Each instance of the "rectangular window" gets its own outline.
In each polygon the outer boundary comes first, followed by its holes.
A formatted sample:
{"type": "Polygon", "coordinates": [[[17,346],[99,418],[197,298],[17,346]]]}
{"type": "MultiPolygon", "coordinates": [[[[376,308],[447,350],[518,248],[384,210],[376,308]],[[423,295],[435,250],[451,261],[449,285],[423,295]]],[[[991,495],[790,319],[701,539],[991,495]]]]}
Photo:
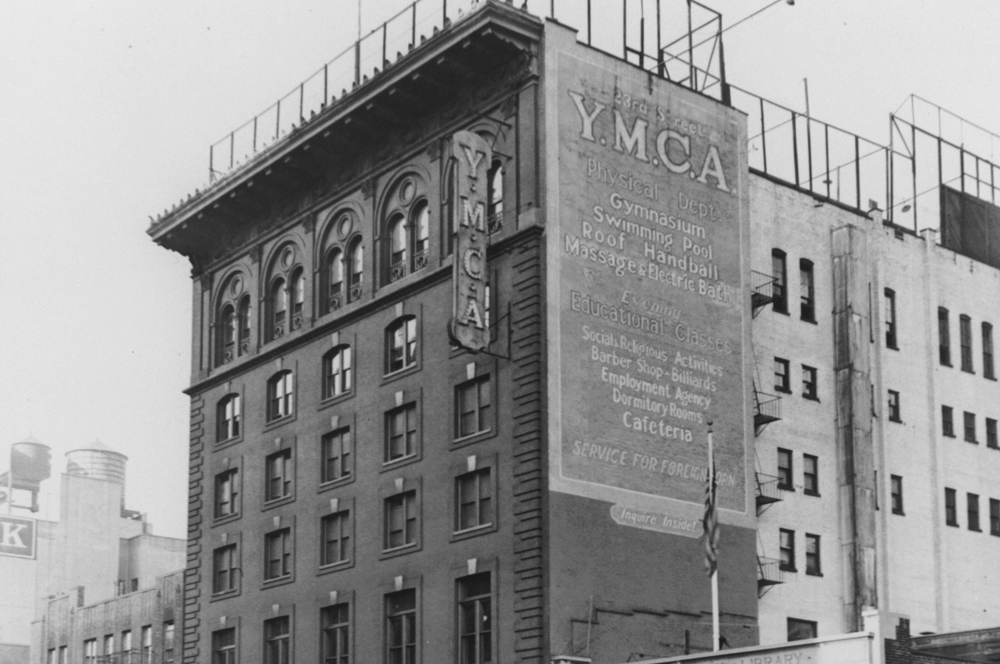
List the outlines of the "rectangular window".
{"type": "Polygon", "coordinates": [[[888,419],[892,422],[901,422],[901,418],[900,395],[898,391],[888,390],[888,419]]]}
{"type": "Polygon", "coordinates": [[[113,662],[112,656],[115,654],[115,638],[114,634],[104,635],[104,644],[103,653],[106,662],[113,662]]]}
{"type": "Polygon", "coordinates": [[[955,489],[945,488],[945,502],[946,524],[950,526],[958,526],[957,515],[957,495],[955,489]]]}
{"type": "Polygon", "coordinates": [[[953,409],[949,406],[942,406],[942,432],[945,437],[954,437],[953,409]]]}
{"type": "Polygon", "coordinates": [[[214,550],[213,555],[213,593],[223,593],[235,590],[238,570],[237,557],[237,548],[234,543],[214,550]]]}
{"type": "Polygon", "coordinates": [[[489,571],[458,579],[458,620],[459,664],[487,664],[493,662],[492,651],[492,622],[491,577],[489,571]]]}
{"type": "Polygon", "coordinates": [[[175,658],[174,654],[175,644],[175,625],[173,621],[168,621],[163,623],[163,664],[174,664],[175,658]]]}
{"type": "Polygon", "coordinates": [[[990,517],[990,534],[996,536],[1000,536],[1000,500],[991,498],[989,501],[990,517]]]}
{"type": "Polygon", "coordinates": [[[386,651],[388,664],[416,664],[416,628],[417,624],[416,593],[415,589],[407,589],[386,595],[385,616],[386,623],[385,627],[386,651]]]}
{"type": "Polygon", "coordinates": [[[416,511],[416,491],[411,491],[391,496],[385,500],[385,526],[384,549],[388,550],[410,545],[416,543],[417,516],[416,511]]]}
{"type": "Polygon", "coordinates": [[[230,394],[221,400],[217,407],[217,441],[224,441],[239,436],[241,428],[241,400],[239,394],[230,394]]]}
{"type": "Polygon", "coordinates": [[[352,447],[351,432],[349,426],[323,435],[321,441],[322,455],[321,482],[326,483],[348,478],[351,474],[351,463],[352,447]]]}
{"type": "Polygon", "coordinates": [[[47,664],[57,664],[56,653],[57,652],[55,648],[50,648],[47,652],[47,664]]]}
{"type": "Polygon", "coordinates": [[[271,580],[286,577],[291,574],[291,564],[292,544],[290,528],[285,528],[266,534],[265,539],[265,549],[266,553],[265,568],[265,580],[271,580]]]}
{"type": "Polygon", "coordinates": [[[972,349],[972,342],[971,319],[966,315],[963,314],[959,316],[960,328],[961,370],[968,372],[973,372],[972,349]]]}
{"type": "Polygon", "coordinates": [[[290,664],[290,621],[287,615],[264,621],[265,653],[265,664],[290,664]]]}
{"type": "Polygon", "coordinates": [[[991,324],[985,322],[981,324],[982,338],[983,370],[983,375],[988,378],[992,379],[996,378],[995,372],[993,346],[993,328],[991,324]]]}
{"type": "Polygon", "coordinates": [[[818,469],[818,459],[815,455],[803,454],[803,490],[806,495],[819,496],[818,469]]]}
{"type": "Polygon", "coordinates": [[[485,468],[463,474],[456,478],[456,532],[458,532],[490,525],[493,517],[491,472],[491,468],[485,468]]]}
{"type": "Polygon", "coordinates": [[[977,444],[976,435],[975,414],[965,411],[963,414],[963,425],[964,441],[977,444]]]}
{"type": "Polygon", "coordinates": [[[145,664],[152,664],[152,626],[142,626],[141,631],[142,663],[145,664]]]}
{"type": "Polygon", "coordinates": [[[787,393],[791,394],[790,383],[790,378],[789,361],[775,356],[774,361],[775,382],[774,389],[778,392],[787,393]]]}
{"type": "Polygon", "coordinates": [[[820,535],[810,534],[805,534],[806,556],[806,575],[821,576],[820,535]]]}
{"type": "Polygon", "coordinates": [[[778,485],[779,489],[791,491],[794,490],[793,481],[793,469],[792,452],[789,450],[778,448],[777,453],[777,465],[778,485]]]}
{"type": "Polygon", "coordinates": [[[321,613],[322,635],[322,651],[321,660],[323,664],[350,664],[350,639],[349,606],[346,602],[322,609],[321,613]]]}
{"type": "Polygon", "coordinates": [[[773,311],[788,314],[787,285],[786,254],[779,249],[772,249],[772,258],[773,294],[774,296],[772,305],[773,311]]]}
{"type": "Polygon", "coordinates": [[[974,531],[980,531],[979,510],[979,497],[977,494],[967,493],[967,513],[968,529],[974,531]]]}
{"type": "Polygon", "coordinates": [[[897,341],[896,314],[896,309],[895,292],[887,287],[884,291],[885,305],[885,319],[886,341],[886,346],[891,349],[898,349],[897,341]]]}
{"type": "Polygon", "coordinates": [[[391,373],[416,365],[417,336],[416,317],[409,316],[396,320],[386,330],[386,372],[391,373]]]}
{"type": "Polygon", "coordinates": [[[266,458],[265,471],[266,486],[265,501],[277,500],[291,495],[292,489],[292,454],[291,449],[285,449],[270,455],[266,458]]]}
{"type": "Polygon", "coordinates": [[[817,369],[806,365],[802,365],[802,379],[803,389],[802,396],[807,399],[818,401],[817,382],[817,369]]]}
{"type": "Polygon", "coordinates": [[[903,479],[899,476],[891,475],[891,507],[892,513],[902,515],[904,514],[903,500],[903,479]]]}
{"type": "Polygon", "coordinates": [[[939,307],[938,312],[939,357],[940,364],[946,366],[951,366],[950,349],[949,314],[947,308],[939,307]]]}
{"type": "Polygon", "coordinates": [[[795,535],[794,530],[780,529],[779,534],[779,546],[780,560],[779,567],[781,570],[795,572],[795,535]]]}
{"type": "Polygon", "coordinates": [[[238,469],[233,468],[217,475],[215,479],[215,517],[220,518],[237,514],[238,510],[238,489],[237,485],[238,477],[238,469]]]}
{"type": "Polygon", "coordinates": [[[815,322],[815,289],[813,267],[813,263],[806,259],[800,259],[800,319],[810,322],[815,322]]]}
{"type": "Polygon", "coordinates": [[[992,418],[986,418],[986,438],[987,446],[993,448],[998,448],[997,420],[992,418]]]}
{"type": "Polygon", "coordinates": [[[268,399],[268,422],[290,416],[294,411],[294,385],[292,372],[286,370],[276,375],[269,380],[267,385],[268,399]]]}
{"type": "Polygon", "coordinates": [[[59,664],[68,664],[68,646],[59,646],[59,664]]]}
{"type": "Polygon", "coordinates": [[[416,403],[410,403],[390,411],[385,416],[386,438],[385,461],[389,462],[411,456],[416,453],[417,437],[416,403]]]}
{"type": "Polygon", "coordinates": [[[91,639],[85,640],[83,645],[84,659],[84,664],[97,664],[97,640],[96,639],[91,639]]]}
{"type": "Polygon", "coordinates": [[[817,638],[817,622],[793,618],[787,618],[787,642],[800,640],[817,638]]]}
{"type": "Polygon", "coordinates": [[[227,629],[219,630],[212,633],[212,664],[236,664],[236,632],[235,628],[229,628],[227,629]]]}
{"type": "Polygon", "coordinates": [[[132,635],[131,630],[127,630],[122,632],[122,638],[121,636],[122,646],[122,650],[123,656],[127,659],[131,657],[132,647],[132,635]]]}
{"type": "Polygon", "coordinates": [[[491,393],[490,376],[486,375],[461,384],[456,389],[456,439],[488,431],[491,424],[491,393]]]}
{"type": "Polygon", "coordinates": [[[350,559],[350,510],[344,510],[326,516],[321,519],[321,537],[322,544],[320,565],[331,565],[346,562],[350,559]]]}

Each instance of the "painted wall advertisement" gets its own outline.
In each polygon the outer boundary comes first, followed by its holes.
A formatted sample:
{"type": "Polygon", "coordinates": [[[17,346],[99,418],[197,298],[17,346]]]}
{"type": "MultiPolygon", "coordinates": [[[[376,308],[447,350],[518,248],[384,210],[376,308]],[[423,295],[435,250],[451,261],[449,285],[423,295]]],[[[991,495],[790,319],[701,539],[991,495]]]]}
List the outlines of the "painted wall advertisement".
{"type": "Polygon", "coordinates": [[[550,265],[556,265],[559,307],[558,360],[561,440],[554,441],[553,489],[612,502],[611,515],[617,523],[695,537],[702,534],[695,507],[703,504],[708,467],[707,426],[713,423],[720,508],[746,512],[746,422],[743,348],[748,297],[744,294],[744,246],[747,241],[745,123],[741,116],[717,102],[619,63],[610,69],[558,53],[558,225],[549,226],[550,265]]]}

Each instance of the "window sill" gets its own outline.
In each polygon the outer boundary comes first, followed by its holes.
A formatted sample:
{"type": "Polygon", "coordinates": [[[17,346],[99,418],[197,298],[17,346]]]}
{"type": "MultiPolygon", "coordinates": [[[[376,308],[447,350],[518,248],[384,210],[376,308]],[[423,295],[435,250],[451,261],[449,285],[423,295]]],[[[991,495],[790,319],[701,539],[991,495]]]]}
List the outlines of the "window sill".
{"type": "Polygon", "coordinates": [[[779,571],[794,573],[797,573],[797,569],[793,567],[783,567],[779,566],[779,571]]]}
{"type": "Polygon", "coordinates": [[[420,453],[415,453],[410,455],[389,461],[384,461],[380,472],[385,472],[415,463],[422,458],[420,453]]]}
{"type": "Polygon", "coordinates": [[[953,368],[953,365],[949,362],[940,362],[940,366],[948,367],[949,368],[953,368]]]}
{"type": "Polygon", "coordinates": [[[968,530],[972,532],[982,533],[980,532],[982,532],[981,528],[972,528],[971,526],[968,530]]]}
{"type": "Polygon", "coordinates": [[[379,385],[385,385],[395,381],[403,377],[419,371],[420,367],[420,362],[415,362],[414,364],[392,372],[384,374],[379,385]]]}
{"type": "Polygon", "coordinates": [[[350,569],[354,566],[354,562],[353,558],[347,560],[320,566],[316,574],[318,576],[322,576],[346,569],[350,569]]]}
{"type": "Polygon", "coordinates": [[[241,516],[240,512],[235,513],[213,518],[211,525],[212,527],[219,526],[238,520],[241,516]]]}
{"type": "Polygon", "coordinates": [[[288,415],[268,421],[265,425],[263,429],[264,432],[276,429],[291,422],[295,421],[297,413],[293,413],[288,415]]]}
{"type": "Polygon", "coordinates": [[[390,549],[384,549],[380,555],[380,560],[396,557],[419,551],[421,549],[420,542],[416,542],[404,545],[390,549]]]}
{"type": "Polygon", "coordinates": [[[946,522],[946,526],[957,528],[959,527],[959,524],[956,522],[946,522]]]}
{"type": "Polygon", "coordinates": [[[964,443],[965,442],[972,444],[977,445],[979,444],[979,441],[976,440],[964,439],[964,443]]]}
{"type": "Polygon", "coordinates": [[[787,309],[783,309],[776,307],[772,305],[772,311],[775,313],[787,316],[789,316],[789,313],[787,309]]]}
{"type": "Polygon", "coordinates": [[[778,484],[777,488],[782,491],[795,492],[795,490],[794,485],[786,485],[778,484]]]}
{"type": "Polygon", "coordinates": [[[898,423],[903,423],[901,419],[897,418],[893,418],[891,417],[887,419],[889,422],[898,423]]]}
{"type": "Polygon", "coordinates": [[[317,492],[317,493],[321,493],[353,483],[355,477],[353,473],[336,479],[321,483],[317,492]]]}
{"type": "Polygon", "coordinates": [[[984,379],[985,378],[992,381],[997,381],[997,379],[995,375],[984,375],[984,379]]]}
{"type": "Polygon", "coordinates": [[[780,388],[776,386],[775,385],[774,389],[776,393],[783,394],[792,394],[791,390],[789,389],[780,388]]]}
{"type": "Polygon", "coordinates": [[[213,447],[213,450],[220,450],[234,445],[239,443],[243,441],[242,435],[241,435],[218,441],[216,441],[213,447]]]}
{"type": "Polygon", "coordinates": [[[967,373],[972,375],[976,375],[974,370],[970,368],[962,367],[961,370],[962,372],[967,373]]]}
{"type": "Polygon", "coordinates": [[[888,344],[887,342],[886,347],[887,349],[895,351],[899,351],[899,349],[898,345],[892,344],[888,344]]]}
{"type": "Polygon", "coordinates": [[[818,321],[814,318],[810,318],[800,317],[800,321],[808,323],[814,325],[818,325],[818,321]]]}
{"type": "Polygon", "coordinates": [[[894,510],[893,509],[891,513],[895,515],[905,516],[905,514],[903,511],[899,510],[900,511],[894,510]]]}
{"type": "Polygon", "coordinates": [[[805,573],[806,575],[814,577],[818,577],[822,578],[823,574],[820,572],[812,571],[808,571],[808,569],[805,573]]]}
{"type": "Polygon", "coordinates": [[[343,402],[355,396],[355,392],[353,388],[339,395],[323,398],[317,408],[318,411],[322,410],[343,402]]]}
{"type": "Polygon", "coordinates": [[[260,585],[262,590],[291,583],[294,581],[294,574],[291,573],[286,575],[272,579],[266,580],[260,585]]]}
{"type": "Polygon", "coordinates": [[[294,502],[295,498],[295,494],[294,491],[287,496],[266,501],[263,505],[261,509],[262,512],[294,502]]]}
{"type": "Polygon", "coordinates": [[[454,439],[451,444],[450,448],[455,449],[491,438],[496,436],[497,431],[493,428],[485,430],[454,439]]]}
{"type": "Polygon", "coordinates": [[[477,526],[458,531],[453,532],[450,541],[453,542],[461,541],[487,534],[496,532],[498,528],[495,520],[491,523],[477,526]]]}
{"type": "Polygon", "coordinates": [[[818,403],[820,403],[820,400],[818,396],[809,396],[803,395],[803,399],[811,401],[818,403]]]}
{"type": "Polygon", "coordinates": [[[234,589],[221,592],[213,592],[209,600],[211,602],[221,601],[235,597],[240,595],[240,588],[234,588],[234,589]]]}
{"type": "Polygon", "coordinates": [[[988,442],[987,447],[989,449],[993,449],[1000,450],[1000,446],[994,443],[995,444],[989,444],[988,442]]]}
{"type": "Polygon", "coordinates": [[[943,437],[951,438],[955,438],[956,437],[955,434],[951,433],[942,433],[943,437]]]}
{"type": "Polygon", "coordinates": [[[817,491],[813,491],[803,490],[803,494],[808,496],[819,497],[822,495],[817,491]]]}

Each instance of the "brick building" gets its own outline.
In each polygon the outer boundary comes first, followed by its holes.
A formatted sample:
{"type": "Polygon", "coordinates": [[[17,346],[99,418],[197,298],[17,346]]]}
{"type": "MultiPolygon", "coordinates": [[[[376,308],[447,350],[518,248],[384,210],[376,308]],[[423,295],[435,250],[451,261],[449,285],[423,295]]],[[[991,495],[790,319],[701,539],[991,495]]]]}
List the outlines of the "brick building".
{"type": "Polygon", "coordinates": [[[193,265],[190,484],[184,661],[513,661],[581,657],[601,662],[711,648],[710,591],[700,539],[711,435],[722,528],[718,560],[723,634],[730,647],[856,632],[870,606],[912,614],[921,631],[977,628],[996,623],[998,574],[979,564],[1000,542],[973,528],[953,529],[958,495],[987,514],[999,393],[986,373],[992,307],[1000,298],[1000,269],[965,245],[913,232],[864,204],[860,164],[855,185],[831,189],[830,159],[817,177],[810,140],[808,180],[799,176],[800,155],[788,150],[795,177],[778,172],[774,142],[762,165],[754,155],[772,130],[748,136],[758,118],[744,112],[748,94],[728,85],[716,59],[699,72],[718,81],[718,100],[692,82],[672,84],[668,63],[626,40],[623,59],[590,46],[591,36],[499,2],[487,2],[418,41],[416,16],[395,59],[384,28],[377,68],[363,58],[370,41],[350,51],[353,86],[330,81],[336,60],[297,89],[298,111],[280,103],[212,149],[213,182],[156,219],[148,232],[159,245],[188,257],[193,265]],[[941,399],[970,414],[985,444],[953,450],[935,429],[941,399]],[[975,323],[979,375],[937,362],[943,347],[968,356],[975,323]],[[322,103],[310,112],[303,101],[320,86],[322,103]]]}

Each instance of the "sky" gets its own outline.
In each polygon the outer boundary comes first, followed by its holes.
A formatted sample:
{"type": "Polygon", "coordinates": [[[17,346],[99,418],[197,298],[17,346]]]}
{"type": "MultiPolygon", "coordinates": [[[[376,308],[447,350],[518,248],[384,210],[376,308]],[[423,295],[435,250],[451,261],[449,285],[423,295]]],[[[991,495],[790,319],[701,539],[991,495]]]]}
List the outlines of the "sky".
{"type": "MultiPolygon", "coordinates": [[[[356,0],[178,0],[156,3],[127,0],[3,0],[0,4],[0,312],[0,469],[6,469],[8,446],[31,434],[52,447],[55,473],[65,470],[65,453],[97,439],[128,456],[127,505],[148,514],[157,534],[185,536],[189,399],[182,393],[190,378],[191,281],[188,260],[155,245],[146,234],[150,219],[207,182],[209,145],[274,102],[351,43],[359,30],[356,0]]],[[[1000,6],[996,0],[796,0],[794,7],[780,1],[725,34],[728,80],[782,105],[805,110],[803,78],[808,78],[811,115],[883,144],[888,143],[888,117],[913,93],[999,133],[1000,60],[994,46],[1000,6]]],[[[771,0],[702,0],[722,13],[727,26],[771,4],[771,0]]],[[[399,0],[366,0],[360,12],[364,33],[410,3],[399,0]]],[[[531,10],[548,11],[549,0],[530,0],[531,10]]],[[[571,0],[555,0],[557,18],[571,0]]],[[[628,0],[631,13],[639,11],[641,0],[628,0]]],[[[645,12],[655,12],[655,0],[645,0],[645,12]]]]}

